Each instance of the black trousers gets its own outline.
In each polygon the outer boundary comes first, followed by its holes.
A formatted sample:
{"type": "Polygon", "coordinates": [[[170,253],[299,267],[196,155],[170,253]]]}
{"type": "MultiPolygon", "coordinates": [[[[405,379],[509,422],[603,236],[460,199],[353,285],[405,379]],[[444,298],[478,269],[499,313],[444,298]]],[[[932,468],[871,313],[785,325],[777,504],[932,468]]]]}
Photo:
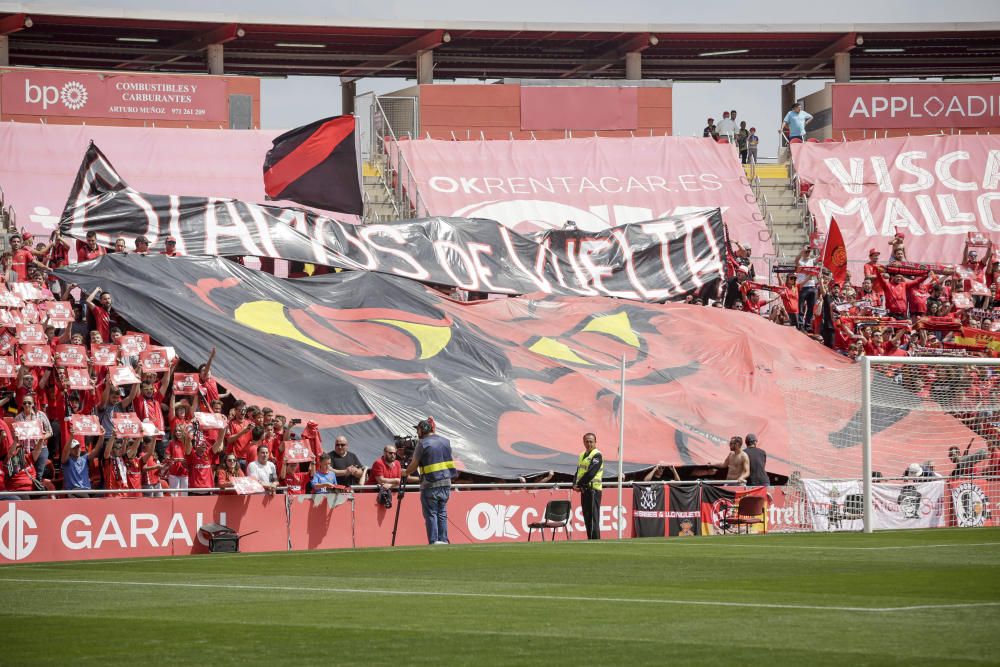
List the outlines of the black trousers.
{"type": "Polygon", "coordinates": [[[600,539],[600,512],[602,491],[586,488],[581,491],[581,506],[588,539],[600,539]]]}
{"type": "Polygon", "coordinates": [[[813,324],[814,310],[817,299],[817,288],[810,286],[801,288],[799,294],[799,309],[800,317],[799,328],[807,333],[811,333],[813,324]]]}

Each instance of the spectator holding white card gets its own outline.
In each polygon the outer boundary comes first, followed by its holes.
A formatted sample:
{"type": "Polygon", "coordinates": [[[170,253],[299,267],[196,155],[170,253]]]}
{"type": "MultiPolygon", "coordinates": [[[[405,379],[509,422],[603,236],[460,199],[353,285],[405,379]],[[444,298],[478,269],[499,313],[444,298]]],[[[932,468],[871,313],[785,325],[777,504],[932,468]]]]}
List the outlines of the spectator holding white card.
{"type": "Polygon", "coordinates": [[[132,384],[130,391],[123,386],[119,388],[110,377],[106,381],[104,390],[99,407],[99,412],[101,423],[105,430],[105,437],[110,438],[113,433],[113,419],[116,414],[128,412],[139,391],[139,383],[132,384]]]}
{"type": "Polygon", "coordinates": [[[256,478],[261,484],[268,494],[273,494],[277,486],[277,473],[275,464],[269,460],[270,451],[266,445],[260,445],[257,449],[257,459],[251,462],[248,466],[247,475],[256,478]]]}
{"type": "Polygon", "coordinates": [[[36,409],[36,395],[28,394],[21,400],[22,410],[15,418],[15,422],[37,421],[40,426],[40,438],[31,440],[24,443],[26,448],[32,450],[33,462],[36,478],[40,483],[44,474],[49,455],[47,443],[52,434],[52,429],[50,421],[45,413],[36,409]]]}

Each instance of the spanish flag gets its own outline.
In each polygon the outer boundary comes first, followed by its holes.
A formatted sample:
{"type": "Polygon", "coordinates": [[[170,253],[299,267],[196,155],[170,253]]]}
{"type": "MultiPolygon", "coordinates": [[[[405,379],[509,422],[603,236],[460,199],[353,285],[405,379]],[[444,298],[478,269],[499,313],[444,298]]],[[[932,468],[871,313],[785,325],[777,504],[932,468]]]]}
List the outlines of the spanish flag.
{"type": "Polygon", "coordinates": [[[976,345],[985,346],[996,354],[1000,354],[1000,332],[987,331],[975,328],[967,327],[962,327],[960,334],[956,333],[954,340],[957,343],[964,345],[976,345]]]}

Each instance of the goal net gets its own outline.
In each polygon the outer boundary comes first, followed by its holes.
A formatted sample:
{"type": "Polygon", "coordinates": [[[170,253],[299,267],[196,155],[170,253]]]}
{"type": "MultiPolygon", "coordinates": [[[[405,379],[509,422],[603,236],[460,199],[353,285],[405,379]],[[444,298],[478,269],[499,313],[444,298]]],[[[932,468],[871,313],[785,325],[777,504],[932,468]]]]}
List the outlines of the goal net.
{"type": "Polygon", "coordinates": [[[789,491],[800,493],[806,504],[804,529],[843,530],[971,525],[989,522],[989,497],[1000,496],[996,454],[990,459],[992,448],[1000,447],[1000,359],[941,357],[861,358],[855,365],[818,371],[811,378],[783,385],[787,410],[791,461],[794,467],[789,491]],[[981,506],[969,511],[958,490],[962,479],[978,486],[971,496],[981,506]],[[978,515],[971,520],[962,514],[973,510],[978,515]]]}

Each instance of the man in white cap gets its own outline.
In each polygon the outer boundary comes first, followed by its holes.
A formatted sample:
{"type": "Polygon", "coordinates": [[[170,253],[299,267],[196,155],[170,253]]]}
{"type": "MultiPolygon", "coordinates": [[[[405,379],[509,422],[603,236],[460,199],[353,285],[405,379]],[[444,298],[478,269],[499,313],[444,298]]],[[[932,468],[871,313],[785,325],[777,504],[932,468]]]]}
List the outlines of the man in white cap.
{"type": "MultiPolygon", "coordinates": [[[[89,455],[83,451],[81,436],[77,436],[71,440],[68,447],[64,447],[61,456],[61,468],[63,475],[63,490],[72,491],[78,490],[88,491],[92,488],[89,475],[89,455]]],[[[77,497],[88,497],[87,493],[82,493],[77,497]]]]}

